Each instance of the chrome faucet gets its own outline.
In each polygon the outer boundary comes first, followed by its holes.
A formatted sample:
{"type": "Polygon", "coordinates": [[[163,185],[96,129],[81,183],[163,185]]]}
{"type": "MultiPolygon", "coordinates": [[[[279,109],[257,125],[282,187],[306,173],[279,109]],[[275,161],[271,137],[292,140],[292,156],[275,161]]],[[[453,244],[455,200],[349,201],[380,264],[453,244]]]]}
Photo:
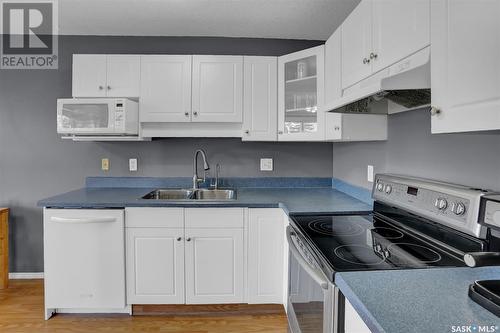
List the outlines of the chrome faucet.
{"type": "Polygon", "coordinates": [[[197,149],[194,156],[193,167],[193,189],[197,189],[198,187],[198,183],[203,182],[205,182],[206,178],[206,173],[210,168],[208,163],[207,160],[205,151],[202,149],[197,149]],[[203,178],[199,178],[198,173],[198,166],[197,168],[198,160],[198,154],[201,154],[203,159],[204,173],[204,174],[203,178]]]}

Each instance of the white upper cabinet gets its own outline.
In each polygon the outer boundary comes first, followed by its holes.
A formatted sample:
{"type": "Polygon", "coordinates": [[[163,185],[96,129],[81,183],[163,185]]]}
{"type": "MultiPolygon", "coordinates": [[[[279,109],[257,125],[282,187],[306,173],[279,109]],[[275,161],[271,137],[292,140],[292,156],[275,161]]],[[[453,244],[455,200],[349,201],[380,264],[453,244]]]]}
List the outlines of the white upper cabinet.
{"type": "Polygon", "coordinates": [[[140,71],[140,57],[132,55],[73,55],[73,66],[72,93],[73,97],[139,97],[140,71]]]}
{"type": "Polygon", "coordinates": [[[141,57],[141,73],[140,104],[140,118],[141,122],[191,122],[191,76],[192,56],[188,55],[149,55],[141,57]]]}
{"type": "Polygon", "coordinates": [[[241,123],[243,120],[243,56],[213,56],[195,55],[193,58],[193,74],[192,83],[193,87],[192,98],[192,122],[228,122],[241,123]]]}
{"type": "Polygon", "coordinates": [[[324,140],[324,114],[322,109],[324,94],[324,45],[282,56],[278,60],[278,141],[320,141],[324,140]]]}
{"type": "Polygon", "coordinates": [[[372,0],[363,0],[346,19],[342,25],[342,87],[345,88],[354,84],[369,76],[372,73],[371,62],[369,58],[372,47],[372,0]]]}
{"type": "Polygon", "coordinates": [[[107,55],[107,97],[139,97],[140,83],[140,57],[132,55],[107,55]]]}
{"type": "Polygon", "coordinates": [[[373,0],[373,33],[372,50],[369,52],[374,72],[381,70],[424,48],[430,44],[430,0],[373,0]]]}
{"type": "Polygon", "coordinates": [[[277,141],[277,77],[277,57],[244,56],[244,96],[242,138],[243,141],[277,141]]]}
{"type": "Polygon", "coordinates": [[[432,133],[442,133],[491,130],[500,129],[500,1],[490,0],[479,1],[475,0],[432,0],[431,34],[432,46],[431,58],[432,102],[434,113],[432,117],[432,133]]]}
{"type": "Polygon", "coordinates": [[[106,61],[107,55],[73,55],[72,84],[72,93],[73,97],[106,97],[106,90],[107,80],[106,71],[107,65],[106,61]]]}
{"type": "Polygon", "coordinates": [[[357,83],[375,73],[407,57],[430,44],[430,0],[363,0],[346,19],[342,25],[342,85],[344,89],[357,83]]]}

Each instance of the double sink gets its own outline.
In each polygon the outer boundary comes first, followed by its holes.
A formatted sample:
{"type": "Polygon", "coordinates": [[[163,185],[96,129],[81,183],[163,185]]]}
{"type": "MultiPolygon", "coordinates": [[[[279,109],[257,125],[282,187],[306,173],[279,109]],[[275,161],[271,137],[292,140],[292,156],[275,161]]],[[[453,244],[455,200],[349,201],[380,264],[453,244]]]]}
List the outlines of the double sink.
{"type": "Polygon", "coordinates": [[[158,189],[149,193],[142,197],[142,199],[161,200],[170,200],[174,201],[183,200],[202,200],[206,201],[210,200],[215,201],[236,200],[236,191],[231,189],[158,189]]]}

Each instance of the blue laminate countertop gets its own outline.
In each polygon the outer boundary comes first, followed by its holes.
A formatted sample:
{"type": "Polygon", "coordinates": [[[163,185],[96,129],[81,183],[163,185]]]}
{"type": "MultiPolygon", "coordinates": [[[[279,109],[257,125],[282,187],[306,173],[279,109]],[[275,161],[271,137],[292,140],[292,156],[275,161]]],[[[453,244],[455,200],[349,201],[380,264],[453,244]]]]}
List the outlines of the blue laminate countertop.
{"type": "Polygon", "coordinates": [[[331,188],[237,188],[237,200],[210,202],[205,202],[193,200],[173,201],[139,199],[146,194],[154,190],[154,188],[123,188],[101,187],[87,187],[38,201],[38,206],[58,208],[110,208],[133,207],[219,207],[281,208],[291,214],[340,213],[372,212],[371,206],[344,193],[331,188]]]}
{"type": "Polygon", "coordinates": [[[421,333],[460,332],[467,332],[456,328],[463,326],[470,327],[471,333],[486,332],[500,332],[500,319],[473,301],[468,296],[468,288],[475,280],[500,279],[500,267],[466,268],[444,268],[386,271],[345,272],[336,274],[335,283],[357,311],[371,330],[375,333],[384,332],[390,333],[415,332],[421,333]],[[480,330],[488,325],[490,330],[480,330]]]}

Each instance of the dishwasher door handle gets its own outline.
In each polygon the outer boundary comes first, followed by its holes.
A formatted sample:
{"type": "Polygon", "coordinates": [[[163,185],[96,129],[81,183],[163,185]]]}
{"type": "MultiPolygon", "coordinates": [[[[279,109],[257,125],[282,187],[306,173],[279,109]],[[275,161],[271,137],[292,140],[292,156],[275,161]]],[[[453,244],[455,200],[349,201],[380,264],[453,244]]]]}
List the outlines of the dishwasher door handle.
{"type": "Polygon", "coordinates": [[[73,223],[78,224],[78,223],[82,224],[89,223],[105,223],[116,222],[118,218],[112,217],[104,217],[76,218],[56,217],[54,216],[50,218],[50,221],[58,223],[73,223]]]}
{"type": "Polygon", "coordinates": [[[292,238],[292,231],[290,226],[287,226],[286,230],[286,234],[289,245],[289,248],[301,267],[309,274],[314,281],[320,285],[322,289],[327,290],[328,288],[328,282],[323,276],[322,272],[318,269],[310,265],[303,257],[299,251],[296,247],[294,242],[292,238]]]}

